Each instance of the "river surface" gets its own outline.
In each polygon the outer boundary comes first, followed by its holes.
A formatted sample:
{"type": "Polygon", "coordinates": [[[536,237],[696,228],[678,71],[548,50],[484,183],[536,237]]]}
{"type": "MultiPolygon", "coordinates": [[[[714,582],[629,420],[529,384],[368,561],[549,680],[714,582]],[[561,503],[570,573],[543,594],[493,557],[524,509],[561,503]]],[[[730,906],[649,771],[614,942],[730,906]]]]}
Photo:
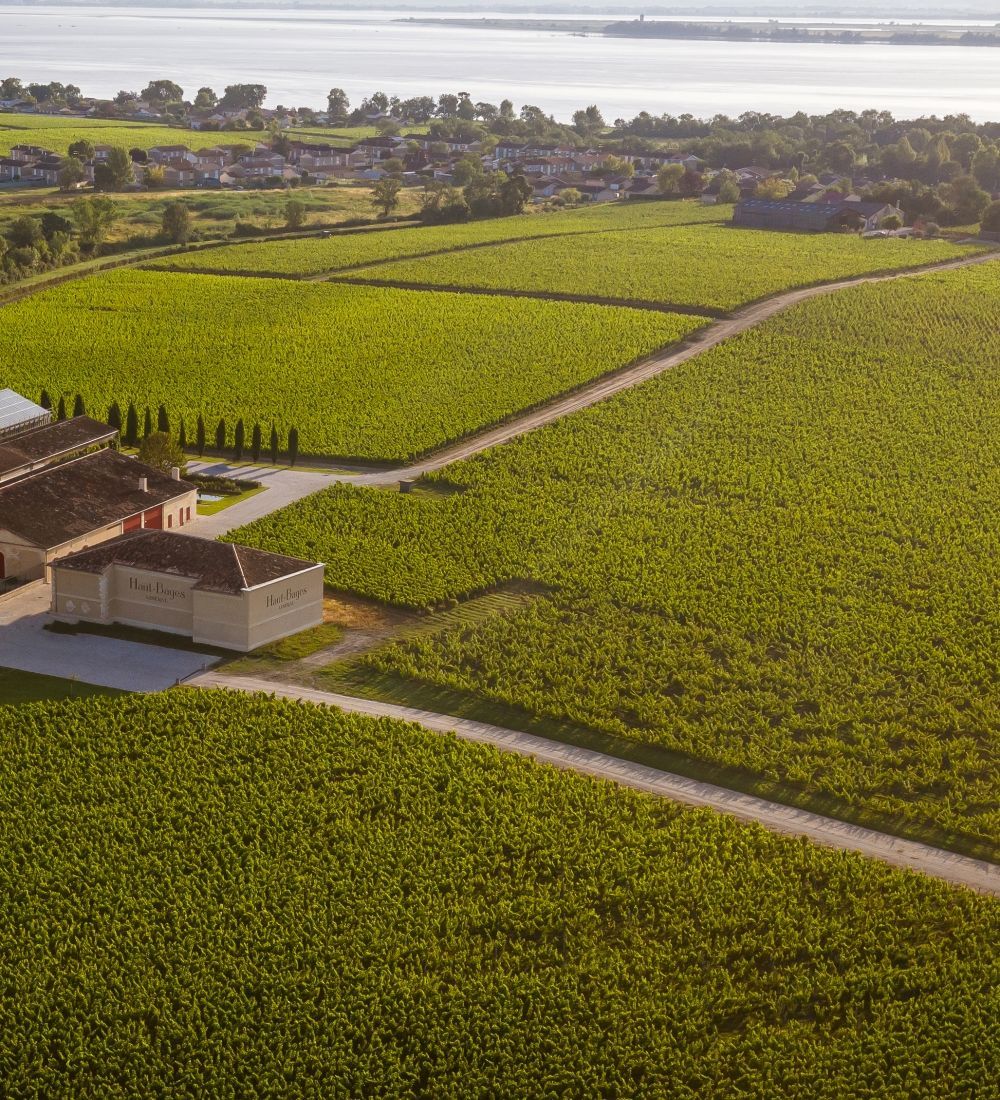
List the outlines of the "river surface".
{"type": "Polygon", "coordinates": [[[647,110],[655,114],[736,115],[748,109],[783,113],[823,113],[837,108],[890,110],[898,117],[966,112],[976,120],[1000,119],[1000,48],[635,40],[537,30],[495,30],[400,23],[401,13],[301,11],[262,8],[234,10],[23,6],[0,5],[0,75],[16,75],[27,81],[60,81],[79,85],[85,94],[110,97],[121,89],[139,90],[152,78],[171,78],[191,97],[202,84],[220,91],[231,82],[258,82],[269,87],[267,105],[323,107],[330,86],[344,87],[353,102],[378,89],[403,97],[462,90],[479,100],[532,103],[564,120],[577,108],[596,102],[609,121],[647,110]]]}

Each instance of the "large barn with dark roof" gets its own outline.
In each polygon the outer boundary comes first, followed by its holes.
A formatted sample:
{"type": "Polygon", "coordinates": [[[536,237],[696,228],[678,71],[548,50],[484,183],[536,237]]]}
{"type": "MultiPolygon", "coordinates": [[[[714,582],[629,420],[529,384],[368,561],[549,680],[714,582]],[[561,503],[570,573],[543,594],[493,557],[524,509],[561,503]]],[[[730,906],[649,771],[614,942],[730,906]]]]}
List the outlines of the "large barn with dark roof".
{"type": "Polygon", "coordinates": [[[18,577],[24,581],[44,577],[54,559],[107,540],[127,531],[149,528],[182,528],[196,516],[197,487],[181,480],[179,474],[166,474],[108,447],[94,452],[70,459],[0,484],[0,578],[18,577]]]}
{"type": "Polygon", "coordinates": [[[895,216],[902,220],[902,211],[892,204],[876,202],[864,202],[857,199],[845,198],[839,201],[823,201],[771,200],[752,198],[740,201],[735,207],[732,224],[737,227],[806,232],[835,232],[852,229],[877,230],[887,218],[895,216]]]}

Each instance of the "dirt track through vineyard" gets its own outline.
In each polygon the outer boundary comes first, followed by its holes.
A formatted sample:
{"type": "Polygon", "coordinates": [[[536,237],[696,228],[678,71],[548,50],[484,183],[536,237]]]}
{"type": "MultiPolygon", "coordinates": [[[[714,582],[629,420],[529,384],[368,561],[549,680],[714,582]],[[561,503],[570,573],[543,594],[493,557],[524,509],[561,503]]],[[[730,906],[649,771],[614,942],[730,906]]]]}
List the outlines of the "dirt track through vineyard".
{"type": "Polygon", "coordinates": [[[348,712],[412,722],[437,733],[454,733],[462,739],[489,744],[559,768],[607,780],[661,797],[691,805],[706,807],[787,835],[804,836],[817,843],[859,853],[905,869],[914,870],[985,894],[1000,895],[1000,866],[796,808],[576,746],[568,745],[519,731],[389,703],[318,691],[300,686],[247,677],[228,677],[217,672],[204,672],[187,681],[191,686],[273,694],[279,697],[332,706],[348,712]]]}
{"type": "Polygon", "coordinates": [[[459,460],[471,457],[632,388],[692,359],[736,336],[756,327],[772,317],[804,301],[855,286],[921,276],[999,260],[1000,250],[949,261],[932,267],[885,274],[864,276],[788,291],[750,305],[693,333],[683,342],[584,386],[563,398],[555,400],[497,427],[470,437],[399,470],[382,474],[379,483],[415,478],[459,460]]]}
{"type": "MultiPolygon", "coordinates": [[[[1000,866],[777,803],[520,732],[457,718],[353,697],[328,694],[297,685],[235,677],[214,671],[188,681],[194,686],[265,692],[332,705],[358,713],[404,718],[436,731],[450,731],[571,770],[597,776],[679,801],[710,807],[779,832],[806,836],[817,843],[856,852],[985,893],[1000,895],[1000,866]]],[[[640,384],[690,360],[801,302],[862,284],[893,281],[1000,260],[1000,249],[920,269],[861,277],[789,291],[751,305],[694,333],[688,340],[491,429],[458,442],[406,467],[369,472],[320,475],[326,483],[341,482],[376,486],[409,480],[487,451],[640,384]]],[[[231,529],[242,524],[238,506],[223,513],[231,529]]],[[[291,503],[286,493],[279,506],[291,503]]]]}

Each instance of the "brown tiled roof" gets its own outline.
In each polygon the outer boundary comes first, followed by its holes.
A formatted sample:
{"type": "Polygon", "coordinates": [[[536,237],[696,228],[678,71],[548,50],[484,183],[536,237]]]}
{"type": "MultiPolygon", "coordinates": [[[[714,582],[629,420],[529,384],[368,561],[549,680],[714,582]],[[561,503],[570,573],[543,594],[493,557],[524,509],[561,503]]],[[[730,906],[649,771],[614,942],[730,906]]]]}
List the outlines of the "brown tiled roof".
{"type": "Polygon", "coordinates": [[[109,448],[18,479],[0,487],[0,529],[7,529],[36,546],[51,549],[171,500],[197,488],[186,482],[173,480],[170,476],[109,448]],[[147,491],[139,490],[140,477],[147,477],[147,491]]]}
{"type": "Polygon", "coordinates": [[[316,563],[195,536],[160,530],[140,530],[121,535],[107,542],[59,559],[59,567],[89,573],[100,573],[112,565],[121,565],[196,580],[195,588],[236,595],[249,588],[296,574],[314,567],[316,563]]]}
{"type": "Polygon", "coordinates": [[[0,443],[0,476],[40,461],[65,455],[111,440],[117,435],[116,429],[85,416],[81,416],[56,422],[28,431],[0,443]]]}

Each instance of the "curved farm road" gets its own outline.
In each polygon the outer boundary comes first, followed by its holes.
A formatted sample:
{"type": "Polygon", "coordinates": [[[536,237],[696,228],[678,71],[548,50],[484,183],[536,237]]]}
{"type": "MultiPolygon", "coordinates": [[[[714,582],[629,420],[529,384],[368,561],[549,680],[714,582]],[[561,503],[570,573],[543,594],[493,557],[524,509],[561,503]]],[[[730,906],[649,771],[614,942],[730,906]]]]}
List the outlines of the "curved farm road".
{"type": "Polygon", "coordinates": [[[784,292],[751,304],[690,334],[685,340],[543,404],[537,408],[512,417],[495,426],[473,434],[413,462],[395,468],[364,471],[317,471],[304,475],[296,471],[270,470],[213,462],[211,472],[237,477],[263,478],[279,491],[262,494],[215,515],[200,519],[195,533],[215,538],[337,482],[373,487],[394,485],[403,480],[411,480],[489,450],[641,384],[753,328],[776,315],[804,301],[863,284],[893,281],[1000,260],[1000,248],[937,264],[886,274],[861,276],[784,292]]]}
{"type": "Polygon", "coordinates": [[[690,360],[802,302],[855,286],[921,276],[999,260],[1000,248],[926,267],[877,275],[860,276],[785,292],[751,304],[693,333],[684,341],[580,388],[493,428],[469,437],[398,470],[376,474],[342,478],[364,484],[386,484],[395,480],[416,478],[462,459],[471,457],[640,384],[690,360]]]}
{"type": "Polygon", "coordinates": [[[803,836],[819,844],[856,852],[900,868],[917,871],[985,894],[1000,895],[1000,868],[996,865],[717,786],[586,749],[568,745],[523,732],[403,706],[325,692],[267,680],[203,672],[185,682],[190,686],[266,694],[335,707],[346,712],[404,720],[435,732],[452,733],[465,740],[488,744],[555,766],[691,805],[707,807],[783,834],[803,836]]]}
{"type": "MultiPolygon", "coordinates": [[[[345,711],[410,721],[437,732],[453,732],[466,739],[488,743],[563,768],[602,778],[680,802],[708,807],[781,833],[804,836],[817,843],[861,854],[983,893],[1000,896],[1000,866],[746,794],[522,732],[387,703],[317,691],[300,686],[206,671],[187,681],[191,686],[265,693],[338,707],[345,711]]],[[[752,328],[800,302],[862,284],[897,280],[999,260],[999,249],[927,268],[856,278],[794,290],[754,303],[690,336],[686,341],[498,426],[458,442],[406,467],[362,473],[314,473],[300,485],[286,486],[269,509],[264,501],[269,492],[199,522],[195,534],[217,535],[338,481],[377,487],[416,477],[481,453],[640,384],[752,328]]],[[[275,488],[281,475],[275,471],[275,488]]]]}

